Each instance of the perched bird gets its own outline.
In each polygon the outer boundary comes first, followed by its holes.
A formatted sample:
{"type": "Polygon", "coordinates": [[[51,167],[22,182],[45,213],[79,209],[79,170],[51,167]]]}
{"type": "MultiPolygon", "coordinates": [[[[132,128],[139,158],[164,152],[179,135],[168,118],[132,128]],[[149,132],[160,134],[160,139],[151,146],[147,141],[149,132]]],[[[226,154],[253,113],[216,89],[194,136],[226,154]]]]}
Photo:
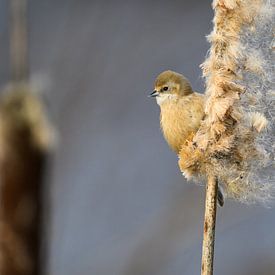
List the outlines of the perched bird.
{"type": "MultiPolygon", "coordinates": [[[[193,90],[188,80],[183,75],[173,71],[169,70],[163,72],[156,77],[154,91],[148,96],[156,98],[157,103],[160,107],[160,124],[165,139],[172,150],[177,154],[180,152],[182,145],[191,140],[199,128],[202,120],[204,117],[204,108],[205,98],[203,94],[199,94],[193,90]]],[[[218,196],[218,201],[221,206],[223,205],[223,195],[219,189],[218,196]]]]}

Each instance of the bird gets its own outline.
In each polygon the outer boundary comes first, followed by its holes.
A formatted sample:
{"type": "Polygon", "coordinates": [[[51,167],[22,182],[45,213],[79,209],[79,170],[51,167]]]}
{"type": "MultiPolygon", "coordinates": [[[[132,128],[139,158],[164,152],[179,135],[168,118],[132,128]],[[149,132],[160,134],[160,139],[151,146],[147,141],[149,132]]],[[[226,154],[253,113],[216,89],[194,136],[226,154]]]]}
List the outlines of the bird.
{"type": "MultiPolygon", "coordinates": [[[[160,124],[163,135],[170,148],[178,155],[183,145],[187,142],[192,141],[192,139],[198,130],[205,115],[205,95],[194,91],[188,79],[182,74],[170,70],[166,70],[158,75],[155,81],[154,90],[148,96],[155,98],[160,108],[160,124]]],[[[222,191],[218,187],[218,202],[221,207],[224,203],[222,191]]]]}

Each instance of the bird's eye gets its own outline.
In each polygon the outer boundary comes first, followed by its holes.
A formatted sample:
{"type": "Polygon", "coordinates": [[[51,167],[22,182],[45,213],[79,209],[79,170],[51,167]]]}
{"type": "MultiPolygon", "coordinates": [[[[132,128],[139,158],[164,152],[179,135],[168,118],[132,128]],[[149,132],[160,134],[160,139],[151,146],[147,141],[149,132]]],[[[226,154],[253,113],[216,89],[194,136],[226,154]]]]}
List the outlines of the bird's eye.
{"type": "Polygon", "coordinates": [[[167,91],[168,89],[168,87],[166,86],[162,88],[164,89],[162,90],[167,91]]]}

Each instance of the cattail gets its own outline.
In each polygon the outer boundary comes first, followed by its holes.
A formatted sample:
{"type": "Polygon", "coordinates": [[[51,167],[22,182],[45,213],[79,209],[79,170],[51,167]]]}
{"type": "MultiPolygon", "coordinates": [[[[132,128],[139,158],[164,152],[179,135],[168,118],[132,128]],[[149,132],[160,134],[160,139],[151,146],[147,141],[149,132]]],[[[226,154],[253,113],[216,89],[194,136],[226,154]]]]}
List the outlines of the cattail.
{"type": "Polygon", "coordinates": [[[4,91],[0,99],[0,142],[1,146],[0,157],[0,232],[1,239],[0,256],[0,271],[1,275],[6,275],[10,274],[23,275],[38,274],[39,270],[40,241],[42,208],[41,207],[43,184],[43,171],[47,154],[54,144],[54,131],[50,124],[43,106],[38,97],[28,85],[17,85],[8,88],[4,91]]]}
{"type": "Polygon", "coordinates": [[[1,241],[0,252],[0,275],[38,275],[41,270],[40,263],[42,204],[43,176],[47,154],[53,143],[53,131],[42,103],[28,83],[28,56],[27,33],[27,0],[10,0],[10,15],[10,51],[11,55],[10,62],[12,81],[12,85],[1,94],[0,101],[0,196],[0,237],[1,241]]]}
{"type": "Polygon", "coordinates": [[[222,186],[227,197],[246,203],[258,202],[267,203],[273,197],[274,189],[274,93],[271,89],[274,76],[272,61],[274,45],[273,38],[274,14],[274,7],[269,0],[213,0],[213,7],[215,11],[213,32],[207,37],[211,45],[208,58],[202,65],[203,75],[206,81],[206,95],[205,118],[192,141],[185,143],[179,154],[179,166],[184,175],[188,178],[207,179],[204,230],[201,275],[213,275],[216,206],[218,184],[222,186]]]}
{"type": "Polygon", "coordinates": [[[203,75],[206,80],[206,92],[207,100],[205,109],[206,117],[192,142],[184,145],[179,155],[179,165],[183,173],[189,178],[205,178],[210,175],[217,177],[219,184],[222,185],[226,196],[246,203],[259,202],[268,203],[274,191],[274,170],[272,166],[274,162],[274,94],[271,90],[273,73],[272,60],[272,27],[274,20],[274,8],[269,1],[220,0],[212,2],[215,10],[214,27],[213,32],[208,36],[211,46],[208,58],[202,65],[203,75]]]}

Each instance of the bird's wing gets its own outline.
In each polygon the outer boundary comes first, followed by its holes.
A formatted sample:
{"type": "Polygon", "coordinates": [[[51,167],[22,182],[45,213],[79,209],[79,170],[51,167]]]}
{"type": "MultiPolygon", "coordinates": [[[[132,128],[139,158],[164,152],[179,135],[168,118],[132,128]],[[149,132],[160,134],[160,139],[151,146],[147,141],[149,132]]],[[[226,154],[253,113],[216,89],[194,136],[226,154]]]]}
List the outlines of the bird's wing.
{"type": "Polygon", "coordinates": [[[183,148],[179,157],[179,163],[182,171],[190,177],[203,176],[214,174],[224,186],[224,190],[227,196],[244,202],[267,201],[274,189],[274,152],[274,91],[272,91],[272,81],[274,81],[273,66],[273,60],[274,42],[273,37],[274,21],[274,6],[270,0],[213,0],[213,7],[215,11],[213,32],[207,37],[211,45],[209,54],[202,66],[204,76],[206,80],[206,105],[205,110],[206,116],[198,132],[194,138],[194,142],[183,148]]]}

